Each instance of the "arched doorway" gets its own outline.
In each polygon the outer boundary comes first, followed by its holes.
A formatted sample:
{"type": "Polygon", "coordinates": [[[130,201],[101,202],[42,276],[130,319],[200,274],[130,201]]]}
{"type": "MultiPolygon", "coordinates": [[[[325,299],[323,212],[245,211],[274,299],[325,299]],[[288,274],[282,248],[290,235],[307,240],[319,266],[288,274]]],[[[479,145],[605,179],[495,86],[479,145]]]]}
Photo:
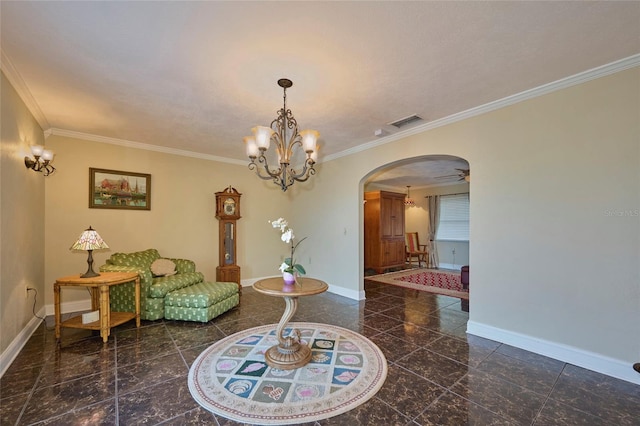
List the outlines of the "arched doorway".
{"type": "MultiPolygon", "coordinates": [[[[430,238],[430,220],[427,196],[437,195],[442,200],[445,196],[451,204],[451,198],[467,198],[467,216],[471,177],[469,163],[464,158],[448,155],[428,155],[405,159],[384,165],[370,172],[362,180],[363,200],[366,192],[385,191],[404,195],[413,199],[414,205],[404,207],[404,232],[416,232],[421,242],[428,242],[430,238]]],[[[469,264],[468,215],[467,218],[467,234],[434,239],[433,245],[438,256],[435,262],[439,268],[459,271],[461,267],[469,264]]],[[[379,270],[370,271],[364,263],[361,268],[363,272],[361,283],[364,283],[364,277],[377,274],[379,270]]],[[[367,242],[364,242],[363,264],[367,253],[367,242]]],[[[363,231],[366,231],[366,223],[363,215],[363,231]]],[[[391,270],[397,270],[397,266],[391,270]]]]}

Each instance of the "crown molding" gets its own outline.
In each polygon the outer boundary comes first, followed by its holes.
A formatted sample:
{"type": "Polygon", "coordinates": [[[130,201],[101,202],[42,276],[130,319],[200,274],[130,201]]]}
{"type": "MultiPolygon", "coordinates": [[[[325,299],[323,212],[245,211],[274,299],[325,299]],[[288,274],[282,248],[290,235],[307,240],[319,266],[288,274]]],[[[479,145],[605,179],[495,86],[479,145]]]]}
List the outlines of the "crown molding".
{"type": "Polygon", "coordinates": [[[38,123],[43,130],[47,130],[50,126],[47,119],[24,81],[10,59],[0,46],[0,67],[9,81],[38,123]]]}
{"type": "Polygon", "coordinates": [[[323,161],[329,161],[354,154],[363,151],[433,129],[447,125],[486,113],[557,91],[632,68],[640,66],[640,53],[626,58],[601,66],[531,89],[476,107],[393,134],[337,153],[325,156],[323,161]]]}
{"type": "Polygon", "coordinates": [[[68,137],[77,139],[81,139],[96,142],[122,146],[131,148],[164,153],[174,155],[189,157],[211,161],[215,161],[220,162],[239,165],[247,165],[246,161],[222,157],[183,150],[160,146],[120,139],[101,136],[85,133],[55,128],[50,128],[50,134],[52,135],[68,137]]]}

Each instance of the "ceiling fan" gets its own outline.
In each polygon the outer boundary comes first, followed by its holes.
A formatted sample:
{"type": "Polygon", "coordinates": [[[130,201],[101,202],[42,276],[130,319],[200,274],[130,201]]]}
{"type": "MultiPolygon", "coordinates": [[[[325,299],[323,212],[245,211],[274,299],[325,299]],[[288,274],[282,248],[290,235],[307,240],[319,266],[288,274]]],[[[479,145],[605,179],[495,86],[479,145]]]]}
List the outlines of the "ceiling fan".
{"type": "Polygon", "coordinates": [[[458,181],[463,181],[470,182],[470,169],[463,169],[455,168],[457,169],[454,169],[459,171],[459,173],[450,175],[438,176],[434,178],[437,179],[443,179],[447,178],[458,177],[458,181]]]}

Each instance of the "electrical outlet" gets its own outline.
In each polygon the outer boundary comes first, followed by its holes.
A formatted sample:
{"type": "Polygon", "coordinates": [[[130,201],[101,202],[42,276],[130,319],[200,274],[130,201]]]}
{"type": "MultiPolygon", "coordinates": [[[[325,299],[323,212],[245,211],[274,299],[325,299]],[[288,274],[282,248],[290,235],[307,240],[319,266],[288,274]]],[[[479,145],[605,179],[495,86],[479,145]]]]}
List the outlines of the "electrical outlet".
{"type": "Polygon", "coordinates": [[[455,254],[455,248],[452,249],[452,254],[456,255],[455,254]]]}
{"type": "Polygon", "coordinates": [[[28,298],[29,296],[29,291],[33,289],[27,285],[25,285],[25,297],[28,298]]]}

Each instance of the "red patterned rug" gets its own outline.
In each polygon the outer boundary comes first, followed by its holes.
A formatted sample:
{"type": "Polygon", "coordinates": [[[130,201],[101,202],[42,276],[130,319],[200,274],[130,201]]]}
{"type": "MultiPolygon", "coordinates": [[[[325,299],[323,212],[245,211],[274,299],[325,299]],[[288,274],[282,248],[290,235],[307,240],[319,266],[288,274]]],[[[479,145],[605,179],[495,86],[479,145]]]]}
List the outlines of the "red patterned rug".
{"type": "Polygon", "coordinates": [[[463,289],[462,286],[459,271],[426,270],[420,269],[412,269],[367,277],[366,279],[378,282],[440,294],[456,297],[467,300],[469,299],[468,289],[463,289]]]}

